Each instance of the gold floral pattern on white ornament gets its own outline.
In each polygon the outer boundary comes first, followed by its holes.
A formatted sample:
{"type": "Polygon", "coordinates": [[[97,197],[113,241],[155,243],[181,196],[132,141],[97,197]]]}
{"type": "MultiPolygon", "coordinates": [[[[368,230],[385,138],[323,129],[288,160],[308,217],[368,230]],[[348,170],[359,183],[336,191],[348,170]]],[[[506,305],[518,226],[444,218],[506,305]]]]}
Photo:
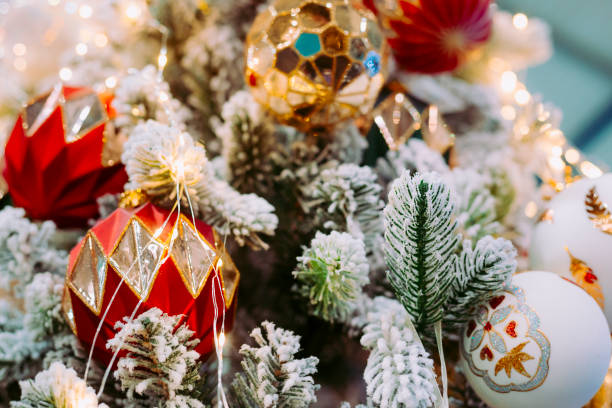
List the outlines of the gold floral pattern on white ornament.
{"type": "Polygon", "coordinates": [[[503,393],[514,391],[528,391],[539,387],[544,381],[548,373],[548,363],[550,355],[550,343],[546,336],[539,329],[540,321],[536,313],[525,303],[524,294],[520,287],[508,287],[499,295],[479,307],[476,318],[468,322],[461,338],[461,352],[472,372],[483,379],[490,389],[503,393]]]}

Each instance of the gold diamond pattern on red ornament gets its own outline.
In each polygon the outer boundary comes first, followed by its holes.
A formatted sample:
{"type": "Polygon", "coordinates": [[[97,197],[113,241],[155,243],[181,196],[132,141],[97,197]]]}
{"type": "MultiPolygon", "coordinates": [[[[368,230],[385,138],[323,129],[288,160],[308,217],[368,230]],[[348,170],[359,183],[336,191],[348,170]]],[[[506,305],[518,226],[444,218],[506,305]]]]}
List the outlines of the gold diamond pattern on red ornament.
{"type": "Polygon", "coordinates": [[[142,223],[134,216],[130,221],[128,225],[109,258],[109,263],[126,282],[135,294],[141,299],[146,299],[149,295],[152,284],[160,267],[164,250],[164,246],[158,242],[142,223]]]}
{"type": "Polygon", "coordinates": [[[76,327],[70,294],[69,288],[65,286],[61,304],[62,306],[62,310],[64,314],[66,320],[69,326],[76,336],[76,327]]]}
{"type": "Polygon", "coordinates": [[[217,267],[219,268],[221,277],[226,307],[231,305],[237,289],[240,277],[239,271],[238,270],[228,253],[220,236],[215,232],[215,244],[219,252],[219,258],[217,262],[217,267]]]}
{"type": "Polygon", "coordinates": [[[101,307],[105,281],[106,277],[107,261],[101,246],[91,233],[88,233],[86,237],[74,267],[70,273],[69,281],[75,292],[94,313],[98,314],[101,307]],[[90,272],[95,270],[95,274],[90,272]]]}
{"type": "Polygon", "coordinates": [[[177,229],[177,237],[172,244],[171,256],[188,289],[194,298],[198,296],[202,289],[216,261],[217,255],[214,248],[200,233],[196,231],[191,222],[190,223],[182,214],[177,229]]]}

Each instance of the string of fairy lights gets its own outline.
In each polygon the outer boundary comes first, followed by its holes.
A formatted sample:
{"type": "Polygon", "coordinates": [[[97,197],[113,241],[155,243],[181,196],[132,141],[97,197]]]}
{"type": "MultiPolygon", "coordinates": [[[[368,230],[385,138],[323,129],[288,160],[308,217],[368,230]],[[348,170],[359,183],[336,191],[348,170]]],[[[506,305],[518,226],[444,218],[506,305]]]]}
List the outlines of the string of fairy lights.
{"type": "MultiPolygon", "coordinates": [[[[566,184],[570,183],[578,177],[596,178],[602,175],[603,171],[596,165],[584,157],[581,152],[570,144],[562,131],[554,126],[547,124],[541,128],[538,137],[538,146],[546,156],[546,169],[543,173],[538,175],[545,186],[551,187],[556,192],[561,191],[566,184]]],[[[545,122],[552,114],[550,108],[544,104],[533,100],[533,96],[521,80],[521,75],[511,70],[506,62],[497,58],[490,58],[489,67],[499,80],[495,85],[499,91],[502,101],[500,113],[503,118],[510,122],[514,121],[523,109],[530,103],[537,103],[537,121],[545,122]]],[[[522,31],[527,29],[529,25],[529,19],[524,13],[515,13],[512,18],[512,23],[515,29],[522,31]]],[[[513,130],[513,136],[519,141],[533,130],[524,124],[517,124],[513,130]]],[[[540,210],[536,201],[529,201],[524,208],[524,214],[529,218],[535,218],[540,210]]],[[[545,193],[543,196],[544,200],[550,199],[550,195],[545,193]]]]}

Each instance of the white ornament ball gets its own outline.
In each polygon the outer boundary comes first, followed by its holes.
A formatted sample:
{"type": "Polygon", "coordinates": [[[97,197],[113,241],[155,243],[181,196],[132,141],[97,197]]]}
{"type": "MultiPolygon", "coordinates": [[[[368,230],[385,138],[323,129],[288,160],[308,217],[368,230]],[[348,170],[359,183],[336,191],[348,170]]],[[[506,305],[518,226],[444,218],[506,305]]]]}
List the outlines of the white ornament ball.
{"type": "Polygon", "coordinates": [[[571,184],[551,200],[548,206],[540,216],[533,232],[529,254],[529,269],[551,271],[575,282],[593,296],[603,309],[609,323],[612,327],[612,263],[610,259],[612,252],[612,214],[610,210],[612,203],[612,174],[608,173],[596,179],[583,179],[571,184]]]}
{"type": "Polygon", "coordinates": [[[541,408],[580,408],[592,398],[601,386],[608,369],[612,346],[608,324],[599,306],[586,292],[574,284],[550,272],[531,271],[515,275],[510,283],[499,296],[478,307],[477,317],[467,323],[463,330],[460,346],[461,366],[469,383],[482,400],[494,408],[536,407],[541,408]]]}

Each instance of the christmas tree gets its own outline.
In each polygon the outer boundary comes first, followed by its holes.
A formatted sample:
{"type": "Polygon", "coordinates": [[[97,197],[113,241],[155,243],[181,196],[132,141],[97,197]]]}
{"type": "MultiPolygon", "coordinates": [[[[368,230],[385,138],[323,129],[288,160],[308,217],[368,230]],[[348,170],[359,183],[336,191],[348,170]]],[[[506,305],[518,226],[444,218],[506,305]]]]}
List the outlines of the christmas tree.
{"type": "Polygon", "coordinates": [[[612,297],[612,272],[605,257],[610,244],[612,180],[564,139],[558,110],[525,88],[525,69],[549,59],[552,48],[548,26],[542,20],[504,11],[490,0],[330,0],[213,0],[37,1],[0,3],[2,26],[0,66],[0,133],[3,143],[0,227],[0,406],[35,407],[411,408],[440,407],[612,407],[608,295],[612,297]]]}

